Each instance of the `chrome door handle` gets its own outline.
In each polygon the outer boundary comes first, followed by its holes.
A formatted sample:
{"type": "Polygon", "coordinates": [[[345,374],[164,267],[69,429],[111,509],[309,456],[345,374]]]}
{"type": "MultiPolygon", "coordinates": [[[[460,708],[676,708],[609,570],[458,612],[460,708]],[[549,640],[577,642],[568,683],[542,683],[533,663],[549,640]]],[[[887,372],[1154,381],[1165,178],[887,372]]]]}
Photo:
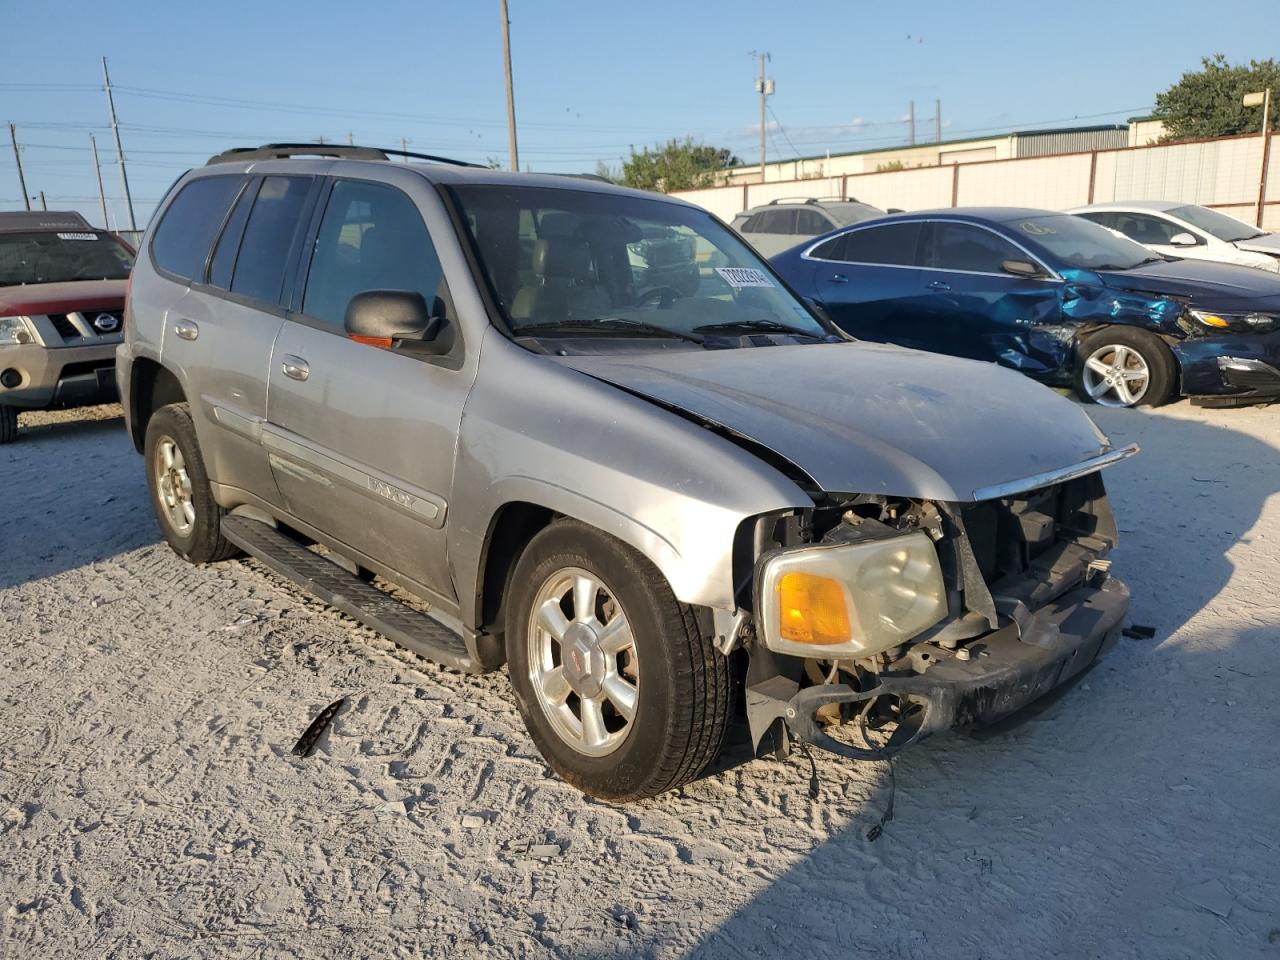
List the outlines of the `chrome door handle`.
{"type": "Polygon", "coordinates": [[[174,332],[180,338],[188,341],[192,341],[196,340],[199,334],[199,326],[192,321],[179,321],[174,324],[174,332]]]}
{"type": "Polygon", "coordinates": [[[832,282],[841,283],[848,283],[848,277],[843,274],[835,274],[830,278],[832,282]]]}
{"type": "Polygon", "coordinates": [[[298,381],[306,381],[309,377],[309,366],[304,359],[290,355],[282,358],[281,369],[285,376],[298,381]]]}
{"type": "Polygon", "coordinates": [[[939,291],[947,291],[951,289],[950,284],[943,281],[932,281],[926,285],[928,289],[939,291]]]}

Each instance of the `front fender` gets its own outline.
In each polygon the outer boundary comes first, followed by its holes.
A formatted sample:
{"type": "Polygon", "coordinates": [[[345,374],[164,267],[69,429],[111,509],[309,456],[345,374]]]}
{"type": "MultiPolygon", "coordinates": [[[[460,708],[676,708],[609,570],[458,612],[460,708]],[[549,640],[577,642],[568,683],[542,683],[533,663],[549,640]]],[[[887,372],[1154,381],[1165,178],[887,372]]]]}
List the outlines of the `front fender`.
{"type": "Polygon", "coordinates": [[[448,536],[450,561],[459,597],[476,596],[483,576],[483,546],[493,518],[507,503],[527,502],[585,522],[635,547],[663,573],[677,598],[685,603],[734,610],[733,551],[737,530],[745,519],[765,513],[809,507],[814,503],[795,483],[736,444],[657,406],[563,365],[556,358],[530,353],[494,333],[486,340],[480,372],[463,413],[448,536]]]}

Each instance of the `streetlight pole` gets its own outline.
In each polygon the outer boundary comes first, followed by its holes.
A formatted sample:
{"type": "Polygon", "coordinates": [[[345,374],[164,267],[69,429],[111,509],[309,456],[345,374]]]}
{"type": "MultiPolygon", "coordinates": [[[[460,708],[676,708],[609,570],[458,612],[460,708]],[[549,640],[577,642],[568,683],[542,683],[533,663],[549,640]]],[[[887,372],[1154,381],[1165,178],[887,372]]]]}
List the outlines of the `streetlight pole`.
{"type": "Polygon", "coordinates": [[[500,9],[502,24],[503,54],[506,90],[510,162],[512,171],[518,171],[519,167],[512,71],[510,48],[508,7],[507,0],[500,0],[500,9]]]}
{"type": "Polygon", "coordinates": [[[1269,86],[1264,91],[1246,94],[1242,101],[1244,107],[1263,106],[1262,133],[1262,157],[1258,198],[1256,207],[1255,226],[1262,227],[1267,186],[1271,139],[1270,120],[1272,90],[1269,86]]]}

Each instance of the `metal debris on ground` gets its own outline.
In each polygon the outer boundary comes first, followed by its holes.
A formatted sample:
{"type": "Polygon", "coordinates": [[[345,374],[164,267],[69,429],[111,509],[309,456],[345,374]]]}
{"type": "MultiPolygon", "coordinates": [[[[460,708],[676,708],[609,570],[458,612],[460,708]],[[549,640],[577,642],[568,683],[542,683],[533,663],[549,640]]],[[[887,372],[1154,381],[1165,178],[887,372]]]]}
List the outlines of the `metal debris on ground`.
{"type": "Polygon", "coordinates": [[[310,754],[316,743],[337,713],[345,703],[345,696],[335,701],[322,710],[314,719],[291,750],[294,755],[304,758],[310,754]]]}
{"type": "Polygon", "coordinates": [[[1122,635],[1128,638],[1135,639],[1150,639],[1154,637],[1156,633],[1156,629],[1151,626],[1132,624],[1122,629],[1122,635]]]}
{"type": "Polygon", "coordinates": [[[563,851],[561,845],[554,843],[546,843],[536,844],[529,841],[508,841],[503,848],[506,852],[533,858],[549,858],[561,855],[563,851]]]}

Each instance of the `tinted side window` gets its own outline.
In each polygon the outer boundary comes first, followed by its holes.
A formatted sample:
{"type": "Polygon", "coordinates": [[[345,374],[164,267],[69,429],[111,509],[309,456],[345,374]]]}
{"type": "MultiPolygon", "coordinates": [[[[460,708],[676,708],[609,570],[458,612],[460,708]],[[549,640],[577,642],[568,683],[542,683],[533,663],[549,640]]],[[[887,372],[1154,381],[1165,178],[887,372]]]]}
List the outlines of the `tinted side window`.
{"type": "Polygon", "coordinates": [[[934,224],[929,265],[936,268],[971,272],[1002,273],[1001,263],[1007,259],[1027,260],[1026,255],[1010,242],[987,230],[965,224],[941,222],[934,224]]]}
{"type": "Polygon", "coordinates": [[[290,250],[300,221],[311,179],[304,177],[267,177],[262,181],[245,227],[230,288],[232,292],[271,304],[279,304],[290,250]]]}
{"type": "Polygon", "coordinates": [[[1150,215],[1128,213],[1118,213],[1116,217],[1115,228],[1131,240],[1146,245],[1168,245],[1173,236],[1186,231],[1172,222],[1150,215]]]}
{"type": "Polygon", "coordinates": [[[151,243],[152,257],[158,268],[190,280],[202,279],[204,265],[214,238],[243,180],[240,176],[213,176],[196,179],[185,185],[167,208],[151,243]]]}
{"type": "Polygon", "coordinates": [[[445,314],[443,272],[425,225],[413,202],[400,190],[377,183],[339,180],[332,189],[316,240],[306,286],[303,311],[314,318],[342,327],[348,303],[356,294],[371,290],[413,290],[422,293],[433,315],[445,314]]]}
{"type": "Polygon", "coordinates": [[[810,256],[817,259],[837,261],[845,259],[843,254],[847,235],[841,235],[827,241],[814,248],[810,256]]]}
{"type": "Polygon", "coordinates": [[[221,289],[229,289],[244,226],[254,202],[253,190],[251,189],[243,192],[219,238],[210,264],[209,279],[210,284],[221,289]]]}
{"type": "Polygon", "coordinates": [[[815,236],[829,231],[833,225],[821,214],[813,210],[800,210],[795,213],[797,215],[795,231],[798,235],[808,236],[815,236]]]}
{"type": "Polygon", "coordinates": [[[1115,229],[1115,214],[1107,212],[1085,212],[1077,215],[1085,219],[1089,220],[1100,225],[1111,229],[1115,229]]]}
{"type": "Polygon", "coordinates": [[[859,229],[845,235],[845,246],[839,259],[847,262],[907,266],[918,265],[917,248],[922,225],[916,222],[886,224],[882,226],[859,229]]]}

